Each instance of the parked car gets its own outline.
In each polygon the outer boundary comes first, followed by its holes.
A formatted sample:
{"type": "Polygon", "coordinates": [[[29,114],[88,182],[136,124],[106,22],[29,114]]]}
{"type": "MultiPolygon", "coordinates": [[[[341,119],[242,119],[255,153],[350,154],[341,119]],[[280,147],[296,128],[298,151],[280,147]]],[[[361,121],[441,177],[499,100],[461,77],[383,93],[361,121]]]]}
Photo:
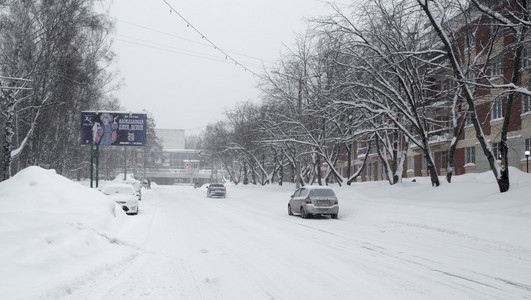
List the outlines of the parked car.
{"type": "Polygon", "coordinates": [[[125,183],[130,184],[134,189],[137,196],[138,196],[138,200],[142,200],[142,182],[137,180],[132,179],[134,180],[129,180],[125,181],[125,183]]]}
{"type": "Polygon", "coordinates": [[[226,187],[223,185],[225,184],[217,183],[212,183],[207,186],[207,197],[213,197],[213,196],[217,197],[221,197],[225,198],[226,196],[226,187]]]}
{"type": "Polygon", "coordinates": [[[108,184],[102,188],[102,192],[113,200],[120,205],[127,214],[135,215],[138,214],[139,206],[139,197],[133,185],[125,183],[115,183],[113,184],[108,184]]]}
{"type": "Polygon", "coordinates": [[[319,187],[309,186],[305,186],[297,189],[291,197],[288,204],[288,211],[289,215],[299,214],[305,219],[313,215],[329,215],[334,219],[338,218],[339,207],[338,200],[334,192],[331,188],[318,186],[319,187]]]}

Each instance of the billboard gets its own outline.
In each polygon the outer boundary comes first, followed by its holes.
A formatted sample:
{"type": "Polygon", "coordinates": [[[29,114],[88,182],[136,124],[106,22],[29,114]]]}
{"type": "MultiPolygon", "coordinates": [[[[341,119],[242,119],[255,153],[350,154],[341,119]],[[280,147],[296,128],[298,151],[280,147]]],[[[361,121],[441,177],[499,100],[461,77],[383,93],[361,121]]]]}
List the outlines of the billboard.
{"type": "Polygon", "coordinates": [[[138,113],[116,112],[81,112],[81,145],[97,145],[130,146],[145,146],[146,140],[146,114],[138,113]]]}

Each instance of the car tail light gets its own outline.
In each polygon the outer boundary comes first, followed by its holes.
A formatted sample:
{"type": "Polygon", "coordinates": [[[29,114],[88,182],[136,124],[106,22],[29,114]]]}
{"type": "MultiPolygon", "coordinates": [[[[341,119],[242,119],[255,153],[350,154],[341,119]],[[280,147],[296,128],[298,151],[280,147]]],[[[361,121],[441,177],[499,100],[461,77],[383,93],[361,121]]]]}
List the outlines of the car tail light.
{"type": "Polygon", "coordinates": [[[311,204],[311,200],[309,196],[305,199],[305,203],[307,204],[311,204]]]}
{"type": "Polygon", "coordinates": [[[334,205],[338,205],[338,200],[336,199],[334,203],[334,205]]]}
{"type": "Polygon", "coordinates": [[[226,188],[223,188],[223,191],[226,191],[226,188]]]}

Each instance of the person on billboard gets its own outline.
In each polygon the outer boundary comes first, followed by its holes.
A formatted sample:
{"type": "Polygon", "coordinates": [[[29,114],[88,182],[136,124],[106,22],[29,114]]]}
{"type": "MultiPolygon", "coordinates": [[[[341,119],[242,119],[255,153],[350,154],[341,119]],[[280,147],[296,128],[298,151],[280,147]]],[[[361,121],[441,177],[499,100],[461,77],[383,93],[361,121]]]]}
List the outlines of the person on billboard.
{"type": "Polygon", "coordinates": [[[117,133],[118,125],[115,119],[119,117],[118,116],[114,118],[108,113],[103,113],[100,115],[100,119],[102,122],[102,124],[96,122],[93,128],[94,142],[101,145],[110,145],[116,141],[117,137],[117,133]]]}

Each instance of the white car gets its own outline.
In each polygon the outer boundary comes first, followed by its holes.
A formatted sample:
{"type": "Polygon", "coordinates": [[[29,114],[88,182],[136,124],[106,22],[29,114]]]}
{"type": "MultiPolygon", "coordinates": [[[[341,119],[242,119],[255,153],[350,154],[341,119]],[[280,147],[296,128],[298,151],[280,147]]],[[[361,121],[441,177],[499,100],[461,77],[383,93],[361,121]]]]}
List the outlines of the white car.
{"type": "Polygon", "coordinates": [[[127,214],[134,215],[138,214],[139,205],[139,198],[133,186],[129,184],[123,183],[125,184],[111,184],[107,185],[102,188],[102,192],[113,200],[120,205],[127,214]]]}

